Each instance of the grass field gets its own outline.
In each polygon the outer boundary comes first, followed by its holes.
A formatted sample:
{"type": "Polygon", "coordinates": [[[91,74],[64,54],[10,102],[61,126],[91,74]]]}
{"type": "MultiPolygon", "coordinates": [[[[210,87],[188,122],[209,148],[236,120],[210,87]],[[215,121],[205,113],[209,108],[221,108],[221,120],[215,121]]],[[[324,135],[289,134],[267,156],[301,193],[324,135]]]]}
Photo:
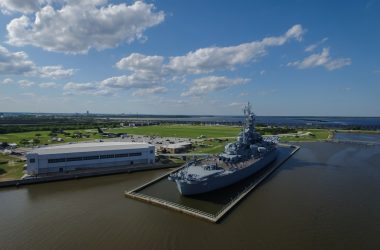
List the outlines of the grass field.
{"type": "Polygon", "coordinates": [[[19,179],[23,176],[23,167],[25,163],[21,160],[17,158],[11,156],[0,154],[0,181],[19,179]]]}
{"type": "Polygon", "coordinates": [[[236,126],[212,126],[190,125],[157,125],[153,126],[149,126],[124,128],[117,129],[107,130],[107,132],[121,133],[125,133],[137,135],[144,135],[153,136],[170,137],[195,138],[197,138],[203,135],[207,138],[235,137],[239,132],[241,128],[236,126]]]}
{"type": "Polygon", "coordinates": [[[280,138],[281,143],[282,142],[301,141],[313,141],[324,140],[328,139],[331,132],[330,130],[326,129],[308,129],[301,132],[310,132],[315,136],[310,135],[306,136],[298,136],[300,137],[293,136],[284,136],[280,138]]]}
{"type": "Polygon", "coordinates": [[[192,151],[190,152],[195,153],[214,154],[220,153],[224,151],[224,148],[226,144],[233,141],[233,139],[227,139],[229,140],[222,141],[220,142],[216,140],[205,140],[204,142],[193,145],[194,147],[192,151]]]}
{"type": "MultiPolygon", "coordinates": [[[[133,135],[141,135],[165,137],[202,138],[208,139],[213,138],[233,138],[237,136],[241,129],[239,126],[212,126],[190,125],[155,125],[153,126],[118,128],[107,130],[107,132],[120,133],[125,133],[133,135]]],[[[33,139],[37,139],[41,142],[34,144],[37,145],[60,143],[58,142],[52,142],[49,135],[50,131],[35,131],[31,132],[15,133],[4,134],[0,134],[0,142],[16,143],[19,144],[22,139],[30,140],[33,139]]],[[[301,132],[311,132],[315,136],[285,136],[281,138],[281,142],[294,141],[311,141],[327,139],[330,132],[326,129],[310,129],[301,132]]],[[[103,138],[98,134],[96,129],[88,129],[84,130],[66,130],[65,132],[72,134],[78,132],[88,135],[88,138],[72,138],[63,134],[58,134],[58,137],[62,138],[65,142],[76,142],[93,140],[103,138]]],[[[214,142],[210,144],[209,148],[198,149],[201,152],[218,151],[210,148],[223,148],[224,144],[221,146],[214,142]]]]}
{"type": "MultiPolygon", "coordinates": [[[[32,132],[13,133],[5,134],[0,134],[0,141],[2,142],[15,143],[19,144],[19,142],[23,139],[30,140],[34,139],[38,139],[41,143],[36,143],[36,145],[50,144],[55,143],[60,143],[58,142],[51,142],[51,136],[49,136],[50,132],[51,131],[34,131],[32,132]]],[[[101,137],[98,133],[97,135],[97,129],[90,129],[86,130],[67,130],[64,132],[72,133],[79,132],[84,133],[89,135],[89,138],[72,138],[59,133],[57,137],[63,138],[65,143],[66,142],[76,142],[102,138],[101,137]]]]}

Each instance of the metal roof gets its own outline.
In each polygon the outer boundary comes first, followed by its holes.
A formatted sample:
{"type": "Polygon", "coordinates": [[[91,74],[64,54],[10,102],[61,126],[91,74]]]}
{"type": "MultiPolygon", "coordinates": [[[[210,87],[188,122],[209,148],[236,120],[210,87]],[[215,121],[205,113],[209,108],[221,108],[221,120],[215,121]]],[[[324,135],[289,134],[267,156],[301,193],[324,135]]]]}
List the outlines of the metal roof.
{"type": "Polygon", "coordinates": [[[50,154],[71,153],[88,152],[107,151],[114,150],[137,149],[147,149],[154,146],[146,143],[141,143],[119,142],[92,142],[90,143],[81,143],[69,144],[57,146],[53,146],[37,148],[31,151],[30,154],[41,154],[39,155],[50,154]]]}

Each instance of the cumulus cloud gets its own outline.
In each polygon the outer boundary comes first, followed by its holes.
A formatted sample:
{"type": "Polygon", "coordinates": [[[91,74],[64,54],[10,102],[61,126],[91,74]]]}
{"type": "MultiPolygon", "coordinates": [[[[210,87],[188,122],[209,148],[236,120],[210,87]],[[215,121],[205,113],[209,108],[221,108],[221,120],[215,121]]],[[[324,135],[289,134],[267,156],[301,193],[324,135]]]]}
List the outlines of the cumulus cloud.
{"type": "Polygon", "coordinates": [[[54,79],[59,78],[68,77],[73,75],[75,71],[74,69],[66,69],[59,65],[57,66],[48,66],[38,67],[33,61],[29,59],[28,55],[24,51],[12,52],[6,48],[0,45],[0,75],[14,75],[35,76],[54,79]]]}
{"type": "Polygon", "coordinates": [[[53,82],[46,82],[38,84],[39,87],[44,88],[55,88],[59,85],[57,83],[53,82]]]}
{"type": "Polygon", "coordinates": [[[232,86],[239,85],[243,84],[249,81],[249,79],[239,78],[229,78],[222,76],[209,76],[201,78],[195,79],[192,85],[187,91],[182,93],[181,96],[197,96],[204,95],[210,92],[215,91],[223,90],[228,88],[232,86]]]}
{"type": "Polygon", "coordinates": [[[140,71],[150,71],[159,72],[162,68],[164,60],[164,57],[160,56],[149,56],[137,53],[133,53],[127,57],[121,59],[121,60],[116,63],[116,67],[123,70],[140,71]]]}
{"type": "Polygon", "coordinates": [[[172,70],[181,73],[196,74],[205,73],[209,73],[217,70],[232,69],[238,65],[244,64],[256,60],[266,54],[268,47],[280,46],[292,39],[301,40],[305,30],[298,24],[292,27],[283,35],[275,37],[267,37],[259,41],[255,41],[248,43],[244,43],[236,46],[224,47],[214,47],[202,48],[195,51],[192,51],[183,56],[171,57],[167,67],[172,70]]]}
{"type": "Polygon", "coordinates": [[[26,53],[22,51],[16,52],[11,52],[6,48],[0,45],[0,74],[9,75],[21,75],[32,72],[35,68],[35,64],[29,59],[27,54],[26,53]]]}
{"type": "MultiPolygon", "coordinates": [[[[203,48],[190,52],[185,55],[166,58],[158,55],[145,55],[138,53],[133,53],[119,60],[115,65],[117,69],[128,71],[128,73],[118,76],[109,77],[98,83],[69,83],[65,85],[65,93],[71,93],[75,92],[93,94],[94,91],[102,91],[106,93],[116,91],[119,89],[138,89],[133,92],[133,96],[141,96],[162,93],[168,90],[163,85],[168,82],[186,82],[189,76],[208,73],[220,70],[231,70],[240,65],[254,61],[266,54],[269,47],[280,46],[291,40],[301,40],[305,31],[301,25],[295,25],[282,35],[267,37],[261,40],[228,47],[213,47],[203,48]]],[[[210,92],[215,91],[222,90],[235,85],[246,83],[250,79],[238,78],[233,79],[222,76],[207,76],[194,80],[188,90],[181,94],[184,96],[195,96],[204,95],[210,92]]]]}
{"type": "Polygon", "coordinates": [[[257,59],[267,53],[267,47],[280,46],[292,39],[299,40],[301,39],[304,32],[305,32],[300,24],[292,26],[285,34],[279,36],[267,37],[261,40],[227,47],[213,47],[201,48],[190,52],[185,55],[170,57],[167,63],[164,63],[165,58],[161,56],[151,56],[135,53],[133,53],[117,62],[116,67],[123,70],[129,70],[135,72],[140,72],[144,73],[149,72],[162,75],[200,74],[205,73],[209,73],[218,70],[232,69],[237,66],[257,59]]]}
{"type": "Polygon", "coordinates": [[[13,79],[9,78],[6,78],[4,79],[0,82],[2,84],[12,84],[13,83],[13,79]]]}
{"type": "Polygon", "coordinates": [[[334,59],[330,57],[330,55],[329,48],[323,48],[322,52],[319,55],[318,53],[312,54],[301,61],[297,61],[288,63],[288,66],[292,66],[296,67],[300,69],[304,69],[316,67],[321,66],[325,67],[326,69],[330,71],[341,68],[345,66],[347,66],[351,64],[351,59],[349,58],[340,58],[334,59]]]}
{"type": "Polygon", "coordinates": [[[159,94],[167,92],[167,88],[160,86],[161,87],[156,87],[144,89],[140,89],[134,92],[133,95],[134,96],[142,96],[155,94],[159,94]]]}
{"type": "Polygon", "coordinates": [[[41,5],[47,1],[45,0],[1,0],[0,4],[0,8],[4,14],[11,14],[12,12],[31,13],[38,10],[41,5]]]}
{"type": "Polygon", "coordinates": [[[137,39],[144,39],[144,30],[157,25],[164,21],[165,15],[162,11],[155,11],[155,5],[137,1],[128,6],[126,3],[106,5],[107,1],[64,1],[68,2],[57,9],[48,4],[36,12],[34,20],[25,15],[14,19],[7,25],[8,37],[8,43],[18,46],[31,45],[50,51],[69,53],[86,53],[92,48],[99,50],[116,47],[118,45],[125,42],[129,43],[137,39]]]}
{"type": "Polygon", "coordinates": [[[148,74],[134,73],[130,75],[126,75],[111,77],[106,79],[101,82],[101,87],[116,88],[128,89],[135,88],[150,88],[155,85],[160,84],[162,79],[159,75],[147,73],[148,74]]]}
{"type": "Polygon", "coordinates": [[[62,67],[64,66],[58,65],[56,66],[46,66],[42,67],[39,69],[39,73],[40,77],[56,79],[59,78],[63,78],[72,76],[75,72],[75,70],[73,69],[66,69],[62,67]]]}
{"type": "Polygon", "coordinates": [[[114,95],[114,92],[109,89],[104,88],[100,88],[99,84],[95,83],[87,82],[89,83],[82,83],[70,82],[65,84],[63,88],[64,92],[64,95],[82,95],[82,94],[98,96],[103,96],[114,95]]]}
{"type": "MultiPolygon", "coordinates": [[[[186,76],[209,73],[220,70],[231,70],[240,65],[254,61],[266,54],[269,47],[280,46],[291,40],[301,40],[305,30],[298,24],[292,27],[286,32],[279,36],[273,36],[264,38],[264,39],[227,47],[211,47],[201,48],[190,52],[182,56],[175,56],[167,58],[157,55],[150,56],[137,53],[133,53],[128,56],[121,59],[115,65],[118,69],[130,71],[130,74],[126,75],[111,77],[101,82],[101,87],[131,89],[129,88],[152,89],[157,88],[165,82],[182,81],[186,80],[186,76]]],[[[237,80],[220,77],[212,76],[198,79],[193,83],[197,84],[181,95],[198,95],[202,92],[217,90],[228,84],[223,82],[224,79],[232,80],[232,86],[237,80]],[[212,84],[211,85],[211,81],[216,81],[212,84]],[[200,88],[204,90],[195,90],[200,88]],[[208,80],[207,84],[204,82],[208,80]],[[201,82],[205,83],[203,86],[201,82]]],[[[149,90],[146,90],[140,93],[145,93],[149,90]]]]}
{"type": "Polygon", "coordinates": [[[18,82],[20,86],[24,88],[33,86],[34,84],[34,82],[27,80],[19,80],[18,82]]]}

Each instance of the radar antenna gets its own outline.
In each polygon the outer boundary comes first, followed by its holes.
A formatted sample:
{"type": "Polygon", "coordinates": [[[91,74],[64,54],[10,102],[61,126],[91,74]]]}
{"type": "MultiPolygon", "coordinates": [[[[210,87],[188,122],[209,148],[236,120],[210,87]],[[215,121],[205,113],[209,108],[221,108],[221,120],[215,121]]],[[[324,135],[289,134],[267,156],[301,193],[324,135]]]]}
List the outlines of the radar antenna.
{"type": "Polygon", "coordinates": [[[244,115],[246,116],[250,116],[248,115],[252,114],[252,107],[249,101],[247,104],[243,109],[244,115]]]}

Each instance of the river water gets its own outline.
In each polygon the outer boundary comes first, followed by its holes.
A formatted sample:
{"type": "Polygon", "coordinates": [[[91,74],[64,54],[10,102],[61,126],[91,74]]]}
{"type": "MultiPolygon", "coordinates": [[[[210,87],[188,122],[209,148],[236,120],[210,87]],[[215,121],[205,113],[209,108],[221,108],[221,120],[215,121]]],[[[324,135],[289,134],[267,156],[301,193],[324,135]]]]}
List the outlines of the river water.
{"type": "Polygon", "coordinates": [[[27,186],[16,188],[0,189],[0,249],[217,249],[380,249],[380,145],[371,146],[360,144],[354,144],[317,142],[319,143],[300,143],[301,149],[247,197],[226,218],[216,225],[173,211],[123,197],[124,192],[162,174],[167,170],[152,171],[92,178],[27,186]]]}
{"type": "Polygon", "coordinates": [[[348,141],[371,142],[380,143],[380,134],[375,134],[357,133],[341,132],[338,132],[334,133],[334,138],[332,139],[344,141],[348,141]]]}

